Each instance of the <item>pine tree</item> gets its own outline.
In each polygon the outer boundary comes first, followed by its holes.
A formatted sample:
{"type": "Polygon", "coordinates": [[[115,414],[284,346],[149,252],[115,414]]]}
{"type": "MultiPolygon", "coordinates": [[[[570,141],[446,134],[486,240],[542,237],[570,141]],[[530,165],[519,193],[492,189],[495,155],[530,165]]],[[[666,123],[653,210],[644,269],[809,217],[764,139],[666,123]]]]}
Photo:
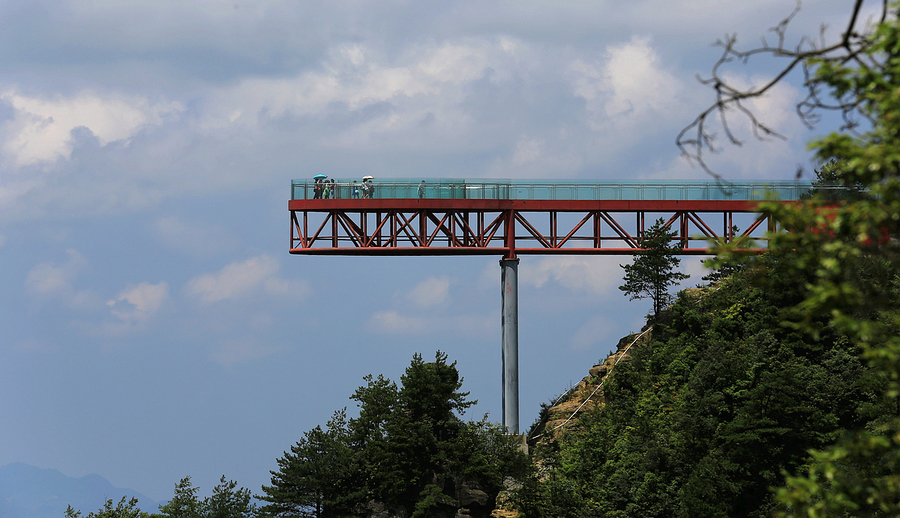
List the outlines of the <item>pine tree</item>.
{"type": "Polygon", "coordinates": [[[683,245],[674,240],[675,232],[666,226],[664,220],[660,218],[648,229],[643,234],[638,241],[641,248],[631,265],[620,265],[625,271],[624,284],[618,288],[630,296],[629,300],[651,298],[653,302],[653,316],[657,315],[671,303],[673,297],[669,292],[670,287],[676,285],[690,276],[675,270],[680,264],[680,260],[676,255],[683,245]]]}
{"type": "MultiPolygon", "coordinates": [[[[148,513],[141,511],[137,506],[138,500],[133,497],[126,501],[126,497],[123,497],[113,508],[113,499],[107,499],[103,507],[96,512],[90,512],[85,518],[149,518],[148,513]]],[[[69,505],[65,513],[65,518],[82,518],[81,511],[77,511],[69,505]]]]}
{"type": "Polygon", "coordinates": [[[263,486],[264,495],[258,498],[268,503],[259,510],[277,517],[318,517],[369,515],[373,506],[413,518],[436,516],[455,511],[458,504],[455,499],[459,484],[473,484],[492,499],[498,494],[507,476],[519,476],[525,461],[514,438],[507,436],[503,428],[485,421],[464,423],[461,414],[476,402],[467,400],[468,392],[461,392],[462,380],[455,363],[448,363],[446,354],[438,351],[433,362],[427,362],[417,353],[401,378],[401,386],[382,376],[366,376],[367,384],[358,388],[351,397],[359,406],[359,416],[348,420],[343,411],[336,413],[326,430],[317,427],[309,432],[278,461],[279,469],[272,472],[272,486],[263,486]]]}
{"type": "Polygon", "coordinates": [[[160,514],[164,517],[169,518],[201,518],[201,503],[197,496],[199,488],[192,485],[191,476],[186,476],[176,484],[173,498],[166,504],[159,507],[160,514]]]}
{"type": "Polygon", "coordinates": [[[351,478],[352,473],[353,453],[350,449],[345,410],[335,413],[325,430],[320,425],[305,433],[303,438],[291,447],[291,452],[285,452],[284,457],[277,459],[280,471],[272,471],[271,486],[262,486],[264,494],[257,498],[268,503],[259,510],[277,517],[312,517],[319,518],[348,515],[350,510],[347,501],[353,494],[351,478]]]}
{"type": "Polygon", "coordinates": [[[211,496],[204,499],[201,504],[203,518],[250,518],[258,515],[256,503],[251,503],[252,497],[251,491],[246,488],[239,488],[236,481],[229,481],[222,474],[219,484],[214,488],[211,496]]]}

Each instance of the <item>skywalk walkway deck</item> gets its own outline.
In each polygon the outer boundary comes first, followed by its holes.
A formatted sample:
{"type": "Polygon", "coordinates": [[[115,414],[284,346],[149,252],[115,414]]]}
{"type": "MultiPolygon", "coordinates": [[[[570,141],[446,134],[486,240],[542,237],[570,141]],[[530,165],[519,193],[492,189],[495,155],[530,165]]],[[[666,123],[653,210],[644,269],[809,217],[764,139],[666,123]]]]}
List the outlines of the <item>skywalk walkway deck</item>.
{"type": "Polygon", "coordinates": [[[754,239],[756,248],[765,248],[765,231],[775,227],[757,208],[757,202],[773,197],[783,201],[797,201],[813,187],[809,182],[761,182],[724,184],[715,182],[600,182],[428,179],[424,182],[407,179],[375,179],[370,190],[357,180],[335,180],[331,199],[316,199],[314,180],[292,180],[290,254],[383,255],[499,255],[510,259],[522,254],[633,254],[640,251],[639,237],[658,217],[675,230],[685,255],[708,255],[710,241],[727,242],[744,235],[754,239]]]}

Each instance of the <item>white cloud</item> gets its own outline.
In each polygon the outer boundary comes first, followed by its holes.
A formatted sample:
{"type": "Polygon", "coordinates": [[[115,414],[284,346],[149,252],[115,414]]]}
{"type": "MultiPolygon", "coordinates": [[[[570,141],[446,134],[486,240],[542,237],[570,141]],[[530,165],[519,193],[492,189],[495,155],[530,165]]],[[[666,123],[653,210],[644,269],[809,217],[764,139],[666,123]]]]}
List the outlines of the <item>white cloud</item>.
{"type": "Polygon", "coordinates": [[[58,266],[52,263],[43,263],[32,268],[27,277],[26,283],[31,291],[36,294],[45,295],[50,295],[71,289],[71,279],[84,261],[83,257],[74,250],[68,250],[70,257],[69,261],[62,266],[58,266]]]}
{"type": "Polygon", "coordinates": [[[481,336],[485,333],[495,330],[499,322],[499,318],[492,315],[457,315],[451,316],[443,315],[415,316],[405,315],[393,310],[374,312],[367,321],[366,329],[379,334],[400,335],[432,335],[436,334],[445,335],[481,336]]]}
{"type": "Polygon", "coordinates": [[[440,125],[458,126],[470,123],[472,118],[458,105],[466,96],[466,86],[491,71],[496,82],[504,78],[515,61],[511,54],[518,48],[506,38],[484,38],[443,42],[439,44],[415,46],[391,62],[374,49],[358,43],[336,45],[331,50],[320,68],[303,72],[293,77],[279,78],[249,78],[232,87],[220,89],[209,106],[203,125],[209,129],[222,128],[237,124],[243,127],[257,128],[264,119],[287,115],[323,117],[336,105],[355,110],[387,103],[393,108],[359,122],[348,135],[370,137],[384,132],[411,131],[429,114],[436,115],[440,125]]]}
{"type": "Polygon", "coordinates": [[[570,290],[592,292],[601,294],[611,291],[622,281],[622,270],[618,267],[621,257],[599,256],[555,256],[542,259],[535,264],[531,262],[521,264],[519,279],[538,288],[542,287],[551,280],[570,290]]]}
{"type": "Polygon", "coordinates": [[[165,281],[157,284],[142,283],[124,290],[115,298],[107,302],[113,315],[125,322],[137,323],[145,321],[157,312],[169,296],[168,285],[165,281]]]}
{"type": "Polygon", "coordinates": [[[74,285],[75,277],[89,266],[86,258],[75,249],[66,249],[67,259],[63,264],[49,263],[42,263],[37,265],[30,270],[26,278],[26,287],[33,296],[46,301],[55,301],[74,309],[87,309],[96,307],[97,301],[94,295],[88,290],[76,291],[74,285]]]}
{"type": "Polygon", "coordinates": [[[255,292],[262,292],[272,295],[292,296],[305,295],[308,290],[307,286],[300,281],[284,279],[278,276],[280,266],[277,260],[266,255],[261,255],[242,262],[237,262],[229,264],[216,273],[204,274],[191,279],[185,287],[188,294],[197,298],[204,304],[208,304],[228,300],[234,300],[255,292]]]}
{"type": "Polygon", "coordinates": [[[39,98],[22,95],[13,90],[8,90],[0,94],[0,99],[10,104],[14,110],[14,117],[3,125],[2,132],[4,136],[2,147],[4,154],[12,158],[18,167],[43,162],[51,162],[61,158],[69,158],[72,150],[72,130],[81,127],[87,128],[97,139],[101,146],[110,142],[127,140],[144,126],[161,124],[164,115],[182,110],[178,103],[153,104],[144,98],[115,95],[105,98],[90,92],[82,92],[72,97],[39,98]]]}
{"type": "MultiPolygon", "coordinates": [[[[220,194],[261,187],[307,169],[346,174],[368,168],[381,177],[458,176],[520,178],[605,178],[698,175],[680,161],[673,165],[673,135],[695,115],[707,93],[693,81],[694,68],[679,47],[709,44],[719,33],[707,36],[695,30],[714,16],[771,19],[764,11],[774,0],[759,5],[741,6],[726,13],[678,1],[664,9],[651,2],[635,2],[611,15],[599,7],[577,2],[550,10],[538,3],[510,14],[506,3],[477,8],[487,17],[472,21],[470,7],[456,5],[442,10],[437,33],[427,9],[415,16],[425,24],[399,27],[388,13],[407,13],[406,4],[382,6],[364,2],[355,10],[329,4],[309,8],[286,2],[233,6],[212,2],[170,7],[182,18],[144,19],[153,5],[74,4],[55,12],[51,26],[34,26],[49,38],[33,38],[47,56],[62,42],[74,42],[72,69],[82,74],[74,84],[54,84],[51,78],[0,83],[0,153],[11,166],[0,175],[0,206],[14,217],[108,214],[142,210],[177,197],[220,194]],[[79,22],[71,25],[61,23],[64,16],[79,22]]],[[[721,170],[746,176],[772,174],[784,162],[796,163],[797,147],[777,153],[725,153],[721,170]]],[[[192,223],[171,218],[159,222],[158,234],[168,244],[196,255],[203,251],[189,235],[202,229],[192,223]]],[[[44,61],[34,69],[59,77],[69,71],[44,61]]],[[[693,52],[699,61],[706,49],[693,52]]]]}
{"type": "MultiPolygon", "coordinates": [[[[762,140],[758,139],[753,132],[751,121],[741,113],[732,110],[728,116],[729,129],[743,144],[739,146],[732,145],[724,134],[724,130],[715,126],[716,120],[709,129],[719,135],[716,145],[724,152],[706,155],[707,161],[715,171],[728,171],[727,178],[737,180],[792,179],[797,167],[804,165],[805,145],[809,133],[796,114],[795,108],[800,96],[799,90],[788,84],[782,83],[772,88],[765,96],[745,103],[745,107],[751,111],[759,122],[786,137],[787,141],[760,133],[762,140]]],[[[758,77],[748,78],[728,75],[728,80],[739,87],[762,84],[767,79],[758,77]]]]}
{"type": "Polygon", "coordinates": [[[427,321],[421,318],[405,316],[395,311],[391,310],[389,311],[382,311],[373,313],[367,321],[366,328],[377,333],[409,335],[414,335],[421,334],[427,330],[427,321]]]}
{"type": "Polygon", "coordinates": [[[652,47],[650,37],[635,37],[628,43],[608,48],[603,79],[601,85],[609,95],[603,110],[611,117],[618,117],[629,114],[644,116],[651,114],[668,112],[682,85],[672,74],[662,69],[659,56],[652,47]]]}
{"type": "Polygon", "coordinates": [[[585,100],[587,111],[592,114],[591,128],[596,131],[606,131],[611,126],[634,126],[662,116],[671,117],[681,103],[676,102],[683,85],[672,73],[663,69],[661,62],[648,37],[633,37],[630,42],[608,47],[604,61],[588,61],[578,58],[570,64],[568,73],[574,93],[585,100]]]}
{"type": "Polygon", "coordinates": [[[432,277],[421,282],[408,294],[408,298],[412,300],[417,305],[423,307],[433,306],[443,303],[448,299],[450,282],[447,277],[438,278],[432,277]]]}

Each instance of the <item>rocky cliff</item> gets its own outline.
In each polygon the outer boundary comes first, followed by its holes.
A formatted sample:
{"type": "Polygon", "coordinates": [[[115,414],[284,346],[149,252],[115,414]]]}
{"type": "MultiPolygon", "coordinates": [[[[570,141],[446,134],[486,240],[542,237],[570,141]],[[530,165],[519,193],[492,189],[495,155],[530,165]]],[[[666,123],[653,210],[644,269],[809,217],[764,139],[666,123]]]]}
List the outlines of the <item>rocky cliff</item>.
{"type": "Polygon", "coordinates": [[[618,343],[615,351],[608,356],[603,362],[590,368],[588,374],[576,385],[560,397],[548,408],[542,414],[540,423],[529,432],[528,443],[530,448],[538,448],[552,441],[569,427],[576,426],[580,415],[605,403],[602,387],[607,377],[614,369],[617,363],[630,360],[632,351],[650,341],[652,330],[649,326],[640,333],[624,337],[618,343]]]}

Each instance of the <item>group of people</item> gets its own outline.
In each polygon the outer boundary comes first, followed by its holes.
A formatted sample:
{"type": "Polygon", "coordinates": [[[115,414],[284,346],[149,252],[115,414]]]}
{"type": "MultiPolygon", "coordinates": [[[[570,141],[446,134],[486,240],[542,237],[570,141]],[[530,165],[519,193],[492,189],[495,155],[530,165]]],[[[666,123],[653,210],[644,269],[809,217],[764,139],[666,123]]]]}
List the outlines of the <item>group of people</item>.
{"type": "MultiPolygon", "coordinates": [[[[329,180],[324,178],[315,178],[313,199],[338,199],[338,187],[334,179],[329,180]]],[[[359,183],[354,180],[350,188],[351,196],[355,199],[369,199],[374,197],[374,186],[371,179],[366,179],[359,183]]]]}
{"type": "Polygon", "coordinates": [[[369,199],[374,197],[374,187],[371,179],[364,179],[362,183],[358,185],[356,181],[353,181],[351,193],[353,198],[357,199],[361,198],[365,199],[369,199]]]}
{"type": "MultiPolygon", "coordinates": [[[[334,179],[329,180],[325,178],[315,178],[314,189],[314,195],[313,199],[338,199],[338,187],[334,179]]],[[[350,194],[353,199],[369,199],[374,198],[374,186],[371,178],[366,178],[360,183],[353,181],[350,187],[350,194]]],[[[417,190],[417,194],[420,199],[425,197],[426,187],[426,183],[423,179],[417,190]]]]}
{"type": "Polygon", "coordinates": [[[322,199],[337,198],[337,189],[334,178],[329,181],[326,179],[316,177],[314,187],[314,199],[322,199]]]}

